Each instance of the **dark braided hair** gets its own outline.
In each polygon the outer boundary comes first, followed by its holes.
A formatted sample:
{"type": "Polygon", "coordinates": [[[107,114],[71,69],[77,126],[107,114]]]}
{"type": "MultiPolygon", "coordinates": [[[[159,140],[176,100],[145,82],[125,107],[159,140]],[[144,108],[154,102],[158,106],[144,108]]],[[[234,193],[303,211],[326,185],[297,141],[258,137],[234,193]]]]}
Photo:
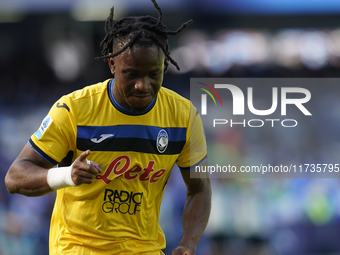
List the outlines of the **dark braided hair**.
{"type": "Polygon", "coordinates": [[[109,17],[106,19],[105,28],[106,35],[100,45],[103,47],[102,53],[102,57],[96,58],[106,60],[109,58],[114,57],[125,51],[129,47],[131,47],[136,44],[140,45],[149,46],[155,44],[162,49],[165,55],[165,62],[164,73],[167,69],[169,60],[179,71],[180,69],[176,61],[170,57],[170,48],[168,42],[168,35],[176,35],[182,32],[187,26],[194,21],[190,20],[184,23],[175,31],[168,31],[166,26],[162,22],[163,14],[161,9],[155,0],[151,0],[158,13],[158,19],[150,16],[127,17],[114,22],[113,23],[114,7],[111,8],[109,17]],[[119,51],[113,53],[113,48],[116,44],[125,42],[128,41],[119,51]]]}

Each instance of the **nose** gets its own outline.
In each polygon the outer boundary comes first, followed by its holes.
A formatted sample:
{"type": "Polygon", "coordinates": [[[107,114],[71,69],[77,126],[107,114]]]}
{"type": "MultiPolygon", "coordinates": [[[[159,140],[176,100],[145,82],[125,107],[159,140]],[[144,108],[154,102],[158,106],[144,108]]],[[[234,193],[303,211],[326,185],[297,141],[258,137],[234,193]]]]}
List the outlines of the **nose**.
{"type": "Polygon", "coordinates": [[[146,78],[145,77],[138,79],[135,83],[135,90],[143,91],[147,91],[150,90],[151,86],[150,81],[146,78]]]}

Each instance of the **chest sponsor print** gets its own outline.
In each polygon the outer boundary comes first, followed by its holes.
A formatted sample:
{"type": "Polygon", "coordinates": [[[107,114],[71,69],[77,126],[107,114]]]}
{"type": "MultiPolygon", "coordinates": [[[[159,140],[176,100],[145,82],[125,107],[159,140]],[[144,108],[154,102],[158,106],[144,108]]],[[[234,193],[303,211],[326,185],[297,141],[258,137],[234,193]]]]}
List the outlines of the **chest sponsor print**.
{"type": "Polygon", "coordinates": [[[142,182],[148,182],[151,184],[156,182],[160,180],[165,173],[167,169],[162,169],[156,170],[153,168],[155,163],[154,161],[150,160],[145,168],[139,165],[135,165],[130,167],[131,160],[129,156],[125,155],[122,155],[115,158],[110,164],[107,168],[103,175],[98,175],[95,177],[97,180],[101,180],[108,185],[113,179],[119,178],[123,178],[127,180],[133,180],[137,179],[142,182]]]}
{"type": "Polygon", "coordinates": [[[114,213],[134,215],[139,212],[141,211],[142,202],[143,196],[143,192],[137,192],[121,190],[120,191],[116,190],[109,189],[105,189],[103,205],[102,204],[102,209],[104,213],[114,213]]]}

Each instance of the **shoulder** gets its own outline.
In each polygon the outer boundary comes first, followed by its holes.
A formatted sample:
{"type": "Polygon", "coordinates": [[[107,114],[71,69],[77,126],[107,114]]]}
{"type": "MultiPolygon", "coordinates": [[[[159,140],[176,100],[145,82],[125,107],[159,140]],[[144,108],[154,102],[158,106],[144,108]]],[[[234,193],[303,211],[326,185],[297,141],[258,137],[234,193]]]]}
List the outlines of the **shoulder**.
{"type": "Polygon", "coordinates": [[[99,95],[103,93],[106,93],[107,89],[107,85],[110,80],[105,80],[107,81],[97,83],[89,86],[87,86],[79,90],[77,90],[69,94],[64,96],[64,98],[69,100],[76,101],[84,99],[87,99],[94,96],[99,95]]]}
{"type": "Polygon", "coordinates": [[[89,112],[88,109],[92,109],[92,104],[98,104],[101,100],[101,98],[105,98],[107,93],[107,84],[109,80],[104,81],[93,85],[87,86],[82,89],[78,90],[63,96],[58,100],[55,103],[51,108],[49,114],[54,120],[58,120],[58,124],[62,125],[67,122],[71,119],[72,121],[76,121],[78,117],[82,114],[86,114],[89,112]]]}
{"type": "Polygon", "coordinates": [[[107,85],[109,81],[110,80],[106,80],[106,81],[91,85],[75,91],[66,95],[62,96],[55,104],[56,108],[57,107],[61,105],[66,105],[67,107],[69,112],[73,112],[74,110],[79,109],[84,110],[84,108],[89,108],[93,104],[98,104],[98,103],[102,98],[106,98],[107,96],[107,85]]]}
{"type": "Polygon", "coordinates": [[[190,100],[189,100],[175,92],[167,88],[163,87],[162,87],[159,92],[159,98],[160,103],[162,106],[163,110],[168,110],[173,114],[180,115],[188,117],[191,115],[197,115],[197,110],[190,100]]]}
{"type": "Polygon", "coordinates": [[[163,87],[160,90],[158,95],[163,107],[176,107],[178,110],[181,109],[189,110],[191,106],[190,107],[191,103],[190,100],[187,99],[175,92],[167,88],[163,87]]]}

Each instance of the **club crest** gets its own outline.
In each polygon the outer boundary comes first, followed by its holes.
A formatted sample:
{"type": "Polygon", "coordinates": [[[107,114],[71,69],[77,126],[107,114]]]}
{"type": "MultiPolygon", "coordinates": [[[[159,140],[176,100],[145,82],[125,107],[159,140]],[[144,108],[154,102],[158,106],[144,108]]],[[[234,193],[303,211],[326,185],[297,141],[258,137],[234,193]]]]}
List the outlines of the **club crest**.
{"type": "Polygon", "coordinates": [[[168,143],[168,136],[167,132],[163,129],[161,129],[158,134],[157,138],[156,143],[157,150],[161,153],[162,153],[167,149],[168,143]]]}

